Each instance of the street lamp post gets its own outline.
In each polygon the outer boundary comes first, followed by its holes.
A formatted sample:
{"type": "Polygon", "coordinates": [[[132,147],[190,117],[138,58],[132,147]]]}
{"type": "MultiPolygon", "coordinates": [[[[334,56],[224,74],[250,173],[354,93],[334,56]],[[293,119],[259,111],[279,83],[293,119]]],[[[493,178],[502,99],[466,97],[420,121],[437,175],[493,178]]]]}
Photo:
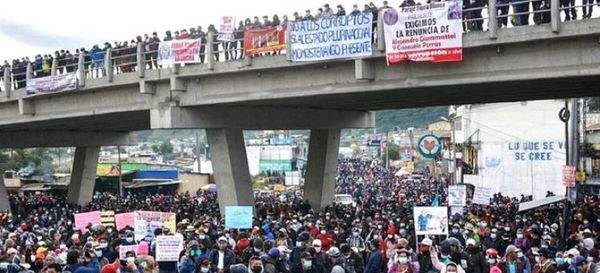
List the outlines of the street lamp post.
{"type": "Polygon", "coordinates": [[[454,115],[452,115],[448,117],[440,117],[440,120],[445,121],[449,123],[451,128],[451,144],[452,154],[450,155],[450,159],[452,164],[452,168],[453,172],[451,184],[457,184],[458,182],[457,166],[456,153],[456,141],[455,130],[455,126],[454,122],[456,118],[454,115]]]}

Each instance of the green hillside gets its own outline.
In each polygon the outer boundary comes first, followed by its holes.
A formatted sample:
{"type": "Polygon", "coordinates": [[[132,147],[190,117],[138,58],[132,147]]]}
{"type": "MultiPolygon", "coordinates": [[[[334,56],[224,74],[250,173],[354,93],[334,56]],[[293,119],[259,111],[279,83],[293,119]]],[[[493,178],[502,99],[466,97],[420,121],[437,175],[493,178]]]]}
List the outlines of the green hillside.
{"type": "Polygon", "coordinates": [[[448,106],[440,106],[438,107],[433,107],[419,108],[396,110],[392,110],[378,111],[376,114],[376,122],[378,130],[385,131],[392,130],[396,127],[401,128],[407,128],[411,127],[418,128],[426,128],[429,123],[432,123],[440,120],[440,117],[446,117],[448,114],[448,106]]]}
{"type": "MultiPolygon", "coordinates": [[[[432,107],[396,110],[376,111],[376,124],[378,132],[392,131],[395,127],[404,129],[409,127],[420,128],[425,128],[430,123],[438,121],[440,117],[448,115],[448,106],[441,106],[439,107],[432,107]]],[[[191,138],[195,137],[194,130],[187,129],[185,130],[165,130],[143,131],[138,133],[139,140],[143,142],[161,142],[166,140],[187,138],[191,138]]],[[[344,135],[348,134],[357,136],[364,134],[367,130],[344,130],[344,135]]],[[[252,138],[256,137],[256,131],[244,131],[246,138],[252,138]]],[[[206,141],[204,130],[200,130],[199,136],[201,143],[206,141]]],[[[292,134],[308,134],[308,131],[297,131],[292,134]]]]}

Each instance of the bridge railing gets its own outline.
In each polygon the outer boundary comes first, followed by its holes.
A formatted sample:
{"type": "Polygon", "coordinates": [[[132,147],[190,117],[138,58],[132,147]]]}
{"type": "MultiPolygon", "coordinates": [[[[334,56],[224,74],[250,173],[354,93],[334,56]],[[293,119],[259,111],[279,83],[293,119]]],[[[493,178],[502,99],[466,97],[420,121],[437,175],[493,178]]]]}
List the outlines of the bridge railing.
{"type": "MultiPolygon", "coordinates": [[[[9,97],[11,92],[26,87],[27,79],[50,75],[56,75],[73,72],[77,73],[80,86],[85,86],[86,80],[93,78],[104,78],[109,82],[113,81],[114,75],[137,72],[140,78],[143,78],[147,69],[169,68],[169,65],[161,64],[158,60],[158,50],[149,50],[145,52],[144,43],[138,43],[136,48],[132,47],[107,49],[104,61],[92,61],[90,54],[83,52],[79,54],[76,62],[72,61],[65,63],[54,58],[50,69],[32,69],[31,62],[24,67],[5,68],[0,78],[0,87],[2,96],[9,97]]],[[[490,39],[498,39],[498,28],[509,27],[509,20],[517,20],[511,25],[529,25],[529,15],[533,15],[533,24],[551,23],[551,31],[556,33],[560,32],[561,24],[561,11],[567,12],[574,8],[591,8],[594,3],[568,7],[561,7],[558,0],[506,0],[489,0],[487,5],[468,7],[463,10],[463,24],[465,32],[487,31],[490,39]],[[527,16],[527,23],[519,22],[520,16],[527,16]],[[530,2],[532,7],[536,6],[533,10],[529,10],[530,2]],[[520,5],[528,7],[521,10],[520,5]],[[512,13],[508,11],[512,8],[512,13]]],[[[215,33],[209,31],[205,42],[201,46],[200,53],[201,64],[187,64],[190,65],[206,65],[211,71],[217,62],[236,61],[240,60],[245,64],[249,64],[253,58],[269,55],[285,54],[290,61],[290,43],[286,43],[288,48],[280,51],[250,56],[245,55],[243,38],[228,42],[218,41],[215,33]]],[[[373,37],[374,51],[385,52],[385,42],[383,36],[383,11],[379,11],[379,16],[375,23],[375,32],[373,37]]],[[[174,64],[175,73],[180,66],[174,64]]]]}

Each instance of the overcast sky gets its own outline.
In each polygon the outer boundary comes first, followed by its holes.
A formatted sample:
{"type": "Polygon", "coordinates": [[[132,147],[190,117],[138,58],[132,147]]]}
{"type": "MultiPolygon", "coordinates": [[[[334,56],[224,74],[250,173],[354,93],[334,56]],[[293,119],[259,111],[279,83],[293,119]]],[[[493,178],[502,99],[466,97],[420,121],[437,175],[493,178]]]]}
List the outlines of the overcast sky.
{"type": "MultiPolygon", "coordinates": [[[[170,1],[142,0],[70,1],[64,0],[40,1],[21,0],[19,1],[6,1],[0,11],[0,61],[26,56],[32,57],[36,54],[46,54],[62,49],[70,49],[84,47],[88,49],[93,45],[107,42],[130,40],[136,36],[157,31],[162,40],[165,30],[174,30],[202,25],[204,29],[211,23],[218,27],[220,16],[231,15],[238,20],[248,17],[278,14],[280,17],[286,13],[289,17],[295,11],[302,12],[309,8],[315,13],[316,9],[327,3],[334,7],[341,3],[349,11],[355,2],[362,7],[369,0],[337,0],[333,3],[326,0],[304,0],[300,1],[280,0],[258,0],[250,1],[238,0],[198,1],[168,0],[170,1]]],[[[390,5],[398,6],[402,0],[391,0],[390,5]]],[[[384,0],[374,0],[375,4],[380,6],[384,0]]]]}

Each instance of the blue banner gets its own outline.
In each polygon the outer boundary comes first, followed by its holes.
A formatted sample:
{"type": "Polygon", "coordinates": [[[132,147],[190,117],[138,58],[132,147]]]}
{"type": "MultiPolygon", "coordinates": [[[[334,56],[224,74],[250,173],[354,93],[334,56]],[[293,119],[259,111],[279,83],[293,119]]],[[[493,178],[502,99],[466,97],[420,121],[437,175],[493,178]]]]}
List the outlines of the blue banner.
{"type": "Polygon", "coordinates": [[[290,22],[288,27],[291,60],[295,62],[312,61],[363,57],[372,55],[372,27],[373,17],[371,13],[362,13],[358,15],[340,16],[333,16],[314,21],[290,22]]]}
{"type": "Polygon", "coordinates": [[[232,228],[237,229],[247,229],[252,228],[253,206],[225,206],[225,228],[232,229],[232,228]]]}

